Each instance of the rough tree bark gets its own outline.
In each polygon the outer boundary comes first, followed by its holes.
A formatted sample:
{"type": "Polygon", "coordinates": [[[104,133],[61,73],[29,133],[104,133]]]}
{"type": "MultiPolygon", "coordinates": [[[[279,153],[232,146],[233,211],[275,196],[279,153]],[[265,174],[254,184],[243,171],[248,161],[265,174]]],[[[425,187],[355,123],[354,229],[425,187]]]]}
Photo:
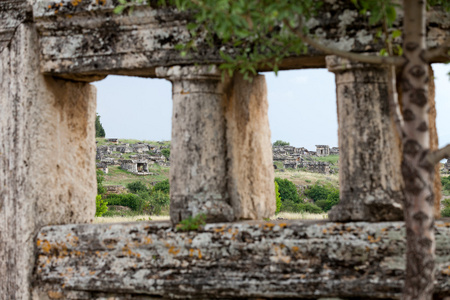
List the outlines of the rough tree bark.
{"type": "Polygon", "coordinates": [[[403,115],[404,120],[403,133],[403,152],[402,173],[405,184],[405,194],[406,198],[404,212],[407,231],[407,259],[405,284],[403,299],[408,300],[431,300],[433,291],[435,238],[434,233],[434,195],[433,191],[434,167],[427,159],[430,148],[429,121],[428,112],[430,107],[428,101],[428,87],[429,75],[428,64],[424,57],[425,51],[425,1],[418,0],[414,1],[404,0],[403,39],[404,56],[406,60],[401,76],[403,115]]]}

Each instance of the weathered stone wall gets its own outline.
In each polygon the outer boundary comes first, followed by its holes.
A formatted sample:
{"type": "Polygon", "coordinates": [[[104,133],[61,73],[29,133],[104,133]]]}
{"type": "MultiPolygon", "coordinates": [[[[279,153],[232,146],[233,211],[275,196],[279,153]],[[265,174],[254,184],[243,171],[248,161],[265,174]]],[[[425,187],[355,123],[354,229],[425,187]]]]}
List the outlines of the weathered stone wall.
{"type": "MultiPolygon", "coordinates": [[[[77,225],[52,226],[43,228],[37,236],[36,291],[44,298],[50,294],[68,298],[70,294],[78,294],[78,299],[96,299],[113,295],[117,299],[129,299],[135,297],[159,297],[163,299],[224,299],[309,298],[336,297],[356,299],[399,299],[402,291],[405,267],[405,228],[403,222],[369,223],[336,223],[326,222],[278,221],[276,222],[254,222],[209,224],[198,231],[184,232],[175,232],[169,223],[144,222],[121,224],[77,225]]],[[[436,222],[436,275],[435,296],[448,295],[450,291],[450,223],[436,222]]]]}
{"type": "Polygon", "coordinates": [[[37,35],[33,24],[22,23],[16,28],[14,37],[0,52],[0,185],[0,296],[9,299],[28,299],[31,285],[31,273],[34,263],[34,236],[42,226],[52,224],[81,223],[91,222],[94,217],[96,188],[95,179],[95,132],[94,128],[96,89],[88,84],[65,81],[41,75],[39,71],[39,56],[37,35]]]}

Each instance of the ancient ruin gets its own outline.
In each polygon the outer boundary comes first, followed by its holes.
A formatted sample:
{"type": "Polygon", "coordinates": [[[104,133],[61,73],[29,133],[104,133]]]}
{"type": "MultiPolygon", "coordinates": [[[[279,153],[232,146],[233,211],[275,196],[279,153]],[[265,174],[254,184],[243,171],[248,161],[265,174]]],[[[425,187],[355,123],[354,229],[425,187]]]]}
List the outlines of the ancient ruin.
{"type": "Polygon", "coordinates": [[[326,156],[330,155],[330,147],[327,145],[316,145],[316,155],[320,157],[322,156],[326,156]]]}
{"type": "MultiPolygon", "coordinates": [[[[174,45],[188,42],[190,38],[186,25],[188,16],[173,9],[139,5],[132,14],[117,15],[113,13],[116,2],[111,0],[37,1],[12,0],[0,2],[0,140],[0,296],[9,299],[57,299],[204,298],[308,298],[399,299],[405,272],[405,228],[397,213],[401,197],[395,136],[391,136],[384,69],[329,57],[313,49],[304,55],[294,56],[280,63],[281,70],[326,67],[336,75],[339,118],[339,145],[342,205],[332,219],[347,222],[261,221],[275,212],[274,176],[267,111],[267,94],[264,76],[257,74],[250,83],[240,73],[223,81],[218,66],[222,61],[217,48],[198,40],[198,52],[182,57],[174,45]],[[95,211],[95,88],[88,83],[111,74],[165,78],[173,83],[173,105],[171,161],[171,223],[145,222],[126,224],[91,224],[95,211]],[[173,226],[181,220],[202,213],[206,214],[209,224],[189,232],[177,231],[173,226]],[[361,112],[352,108],[362,106],[361,112]],[[373,135],[378,139],[364,139],[373,135]]],[[[366,25],[351,2],[328,0],[323,13],[309,23],[311,33],[327,44],[342,50],[369,53],[377,52],[384,46],[373,42],[377,30],[366,25]]],[[[437,299],[450,295],[449,223],[436,221],[436,279],[434,294],[437,299]]],[[[448,13],[430,8],[427,18],[428,24],[427,42],[429,47],[439,46],[450,34],[448,13]]],[[[115,149],[124,155],[132,150],[128,144],[115,149]]]]}

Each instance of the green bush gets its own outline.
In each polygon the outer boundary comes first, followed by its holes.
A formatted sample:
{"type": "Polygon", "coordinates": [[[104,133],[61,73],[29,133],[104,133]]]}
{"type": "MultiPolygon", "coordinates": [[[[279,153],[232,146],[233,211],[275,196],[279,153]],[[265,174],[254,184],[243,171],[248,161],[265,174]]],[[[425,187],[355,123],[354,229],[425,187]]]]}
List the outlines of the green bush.
{"type": "Polygon", "coordinates": [[[329,187],[327,187],[317,184],[315,184],[304,191],[305,195],[310,198],[314,200],[315,202],[319,200],[326,200],[328,196],[328,195],[331,191],[329,187]]]}
{"type": "Polygon", "coordinates": [[[170,149],[162,149],[161,152],[161,153],[168,161],[170,158],[170,149]]]}
{"type": "Polygon", "coordinates": [[[443,206],[444,204],[444,208],[441,212],[441,216],[444,217],[450,217],[450,199],[447,198],[442,201],[443,206]]]}
{"type": "Polygon", "coordinates": [[[97,194],[100,195],[104,194],[106,192],[106,188],[104,188],[103,183],[104,179],[103,174],[104,176],[104,172],[100,170],[97,169],[96,173],[97,181],[97,194]]]}
{"type": "Polygon", "coordinates": [[[289,144],[291,143],[280,140],[277,140],[277,141],[273,143],[273,146],[286,146],[291,145],[289,144]]]}
{"type": "Polygon", "coordinates": [[[297,189],[293,182],[292,182],[287,179],[282,179],[277,177],[276,179],[275,177],[275,181],[278,185],[278,189],[282,203],[283,202],[287,200],[291,200],[296,203],[300,203],[300,198],[298,194],[297,189]]]}
{"type": "Polygon", "coordinates": [[[106,211],[107,213],[108,208],[107,206],[108,202],[105,200],[103,200],[101,195],[97,195],[96,198],[96,211],[95,216],[97,217],[101,217],[106,211]]]}
{"type": "Polygon", "coordinates": [[[166,180],[156,183],[152,190],[152,192],[159,191],[161,191],[167,194],[171,193],[170,192],[170,186],[169,181],[167,178],[166,180]]]}
{"type": "Polygon", "coordinates": [[[134,211],[142,211],[144,200],[141,196],[133,194],[112,194],[108,195],[107,200],[109,205],[116,205],[125,206],[130,208],[134,211]]]}
{"type": "Polygon", "coordinates": [[[308,202],[306,203],[299,203],[299,206],[300,212],[305,212],[317,214],[323,213],[322,209],[316,205],[308,202]]]}
{"type": "Polygon", "coordinates": [[[444,192],[450,193],[450,176],[446,177],[441,177],[442,188],[444,192]]]}
{"type": "Polygon", "coordinates": [[[281,211],[297,213],[307,212],[310,213],[321,213],[323,212],[321,208],[314,204],[310,203],[295,203],[294,201],[290,200],[284,200],[286,201],[282,201],[281,211]]]}
{"type": "Polygon", "coordinates": [[[326,212],[330,210],[333,206],[339,203],[339,190],[331,185],[326,185],[316,184],[304,191],[306,196],[314,200],[315,204],[319,207],[326,212]]]}
{"type": "Polygon", "coordinates": [[[158,190],[159,191],[155,191],[150,195],[149,196],[148,200],[146,199],[144,206],[144,211],[150,214],[155,215],[160,215],[163,209],[168,208],[170,204],[170,197],[168,194],[158,190]]]}
{"type": "Polygon", "coordinates": [[[281,198],[280,196],[278,183],[275,180],[275,187],[276,209],[275,214],[278,214],[280,211],[282,204],[281,198]]]}
{"type": "Polygon", "coordinates": [[[128,184],[127,185],[128,190],[131,192],[136,194],[137,193],[142,191],[147,192],[149,192],[149,190],[145,184],[140,181],[135,181],[128,184]]]}

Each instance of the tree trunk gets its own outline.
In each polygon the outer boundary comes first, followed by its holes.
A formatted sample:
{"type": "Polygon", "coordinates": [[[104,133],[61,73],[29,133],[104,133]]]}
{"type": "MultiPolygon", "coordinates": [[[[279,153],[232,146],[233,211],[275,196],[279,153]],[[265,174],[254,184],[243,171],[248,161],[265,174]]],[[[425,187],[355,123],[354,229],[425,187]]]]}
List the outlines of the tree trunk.
{"type": "Polygon", "coordinates": [[[426,162],[426,156],[430,150],[429,118],[428,87],[429,75],[428,64],[423,57],[425,50],[425,1],[416,0],[412,1],[404,0],[404,32],[403,41],[404,55],[407,60],[402,71],[402,98],[404,122],[402,175],[404,179],[406,200],[404,212],[405,216],[407,241],[407,257],[405,285],[403,299],[413,300],[431,300],[433,291],[434,269],[434,251],[435,247],[434,226],[434,196],[433,192],[434,166],[426,162]]]}

